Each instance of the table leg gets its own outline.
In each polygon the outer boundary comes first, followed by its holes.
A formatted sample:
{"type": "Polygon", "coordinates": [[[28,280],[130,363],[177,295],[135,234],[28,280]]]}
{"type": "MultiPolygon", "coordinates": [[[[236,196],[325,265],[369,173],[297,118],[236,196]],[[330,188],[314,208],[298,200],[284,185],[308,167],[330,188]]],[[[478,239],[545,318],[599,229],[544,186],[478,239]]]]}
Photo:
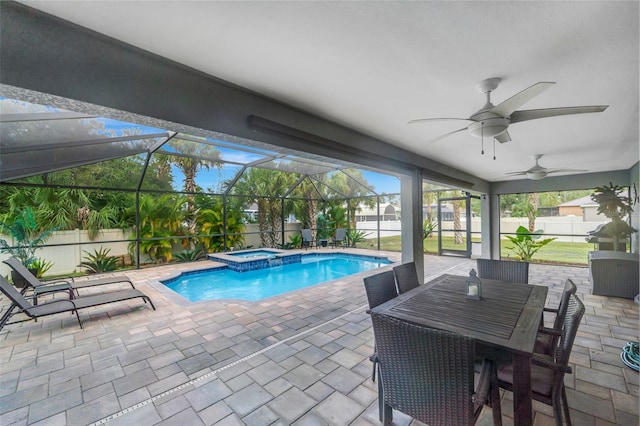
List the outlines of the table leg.
{"type": "Polygon", "coordinates": [[[532,424],[532,409],[531,386],[531,366],[529,357],[520,355],[513,355],[513,380],[514,426],[528,426],[532,424]]]}

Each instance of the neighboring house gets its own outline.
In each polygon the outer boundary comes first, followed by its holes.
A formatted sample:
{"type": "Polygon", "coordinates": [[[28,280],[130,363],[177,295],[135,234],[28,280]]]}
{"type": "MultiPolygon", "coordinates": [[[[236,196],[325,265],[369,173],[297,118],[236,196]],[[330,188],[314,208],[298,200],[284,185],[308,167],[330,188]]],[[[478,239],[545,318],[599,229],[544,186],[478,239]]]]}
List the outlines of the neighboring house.
{"type": "MultiPolygon", "coordinates": [[[[442,221],[454,221],[454,213],[452,204],[447,204],[443,203],[440,208],[442,208],[440,212],[442,221]]],[[[438,205],[432,205],[430,209],[432,217],[437,220],[438,209],[438,205]]],[[[461,218],[466,216],[466,211],[463,207],[460,212],[461,218]]],[[[423,206],[423,217],[427,217],[427,210],[426,206],[423,206]]]]}
{"type": "Polygon", "coordinates": [[[582,217],[584,221],[599,221],[606,220],[606,217],[597,213],[598,205],[592,200],[590,195],[579,198],[558,205],[560,216],[575,216],[582,217]]]}
{"type": "MultiPolygon", "coordinates": [[[[400,207],[394,205],[389,203],[385,203],[378,206],[380,207],[379,212],[380,212],[379,219],[381,221],[393,221],[400,220],[400,207]]],[[[356,220],[360,222],[371,221],[378,221],[378,210],[375,206],[372,208],[363,204],[360,204],[356,212],[356,220]]]]}

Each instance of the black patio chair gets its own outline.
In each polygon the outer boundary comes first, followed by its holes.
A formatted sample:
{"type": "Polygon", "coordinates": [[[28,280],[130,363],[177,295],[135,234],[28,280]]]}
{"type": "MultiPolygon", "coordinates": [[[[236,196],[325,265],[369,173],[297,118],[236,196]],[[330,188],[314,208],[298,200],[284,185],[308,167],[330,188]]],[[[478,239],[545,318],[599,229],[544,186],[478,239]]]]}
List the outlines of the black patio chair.
{"type": "MultiPolygon", "coordinates": [[[[545,404],[552,406],[554,413],[555,421],[557,426],[563,426],[562,416],[563,411],[567,425],[571,425],[570,415],[564,383],[564,376],[571,373],[572,369],[568,364],[572,348],[578,329],[581,320],[585,311],[584,305],[575,294],[570,294],[567,309],[564,317],[562,329],[557,346],[553,348],[551,356],[539,354],[534,354],[531,360],[531,374],[532,398],[545,404]]],[[[510,391],[513,391],[513,365],[508,363],[498,365],[497,374],[500,387],[510,391]]]]}
{"type": "Polygon", "coordinates": [[[393,268],[393,272],[394,272],[399,294],[402,294],[410,290],[419,286],[420,284],[415,264],[415,262],[409,262],[397,266],[393,268]]]}
{"type": "MultiPolygon", "coordinates": [[[[386,271],[364,278],[364,284],[369,306],[368,314],[370,310],[379,305],[393,299],[398,295],[393,271],[386,271]]],[[[375,381],[378,362],[376,346],[374,341],[374,351],[369,358],[373,365],[372,368],[372,381],[375,381]]],[[[378,385],[379,391],[381,385],[379,380],[378,385]]]]}
{"type": "Polygon", "coordinates": [[[513,283],[528,283],[529,267],[529,263],[527,262],[512,261],[489,259],[477,259],[477,266],[478,276],[481,278],[490,279],[513,283]]]}
{"type": "Polygon", "coordinates": [[[312,248],[315,244],[315,242],[312,235],[311,229],[301,229],[302,241],[302,247],[307,248],[312,248]]]}
{"type": "Polygon", "coordinates": [[[501,424],[501,412],[498,387],[494,364],[488,360],[483,360],[480,374],[474,375],[475,345],[473,338],[449,332],[420,326],[372,312],[372,323],[378,351],[381,389],[377,398],[382,401],[380,419],[385,424],[392,422],[392,409],[396,409],[420,421],[433,426],[444,425],[474,425],[485,405],[490,405],[493,410],[494,424],[501,424]]]}
{"type": "Polygon", "coordinates": [[[343,248],[347,246],[346,229],[342,228],[336,228],[335,233],[330,243],[330,245],[331,245],[335,248],[339,245],[343,248]]]}
{"type": "Polygon", "coordinates": [[[550,312],[555,314],[554,323],[552,328],[541,326],[537,337],[534,352],[551,355],[552,349],[557,346],[557,342],[561,333],[569,301],[571,295],[576,294],[577,288],[571,279],[566,279],[564,289],[559,304],[558,308],[551,308],[545,307],[543,312],[550,312]]]}
{"type": "Polygon", "coordinates": [[[69,292],[71,289],[70,298],[74,297],[73,293],[79,297],[78,289],[111,284],[125,283],[130,285],[134,289],[136,289],[130,278],[125,275],[105,277],[76,281],[72,278],[67,278],[49,283],[43,283],[34,275],[15,257],[11,257],[3,261],[3,262],[12,268],[15,272],[21,276],[33,292],[34,299],[34,305],[38,305],[38,296],[45,294],[53,293],[61,291],[69,292]]]}
{"type": "Polygon", "coordinates": [[[74,312],[81,328],[83,328],[83,326],[78,313],[78,309],[86,308],[138,298],[142,298],[146,305],[147,301],[155,311],[155,307],[148,296],[136,289],[131,289],[105,293],[101,294],[70,299],[55,300],[38,305],[33,305],[4,278],[0,275],[0,289],[20,311],[15,313],[25,313],[28,317],[36,319],[40,317],[67,312],[74,312]]]}

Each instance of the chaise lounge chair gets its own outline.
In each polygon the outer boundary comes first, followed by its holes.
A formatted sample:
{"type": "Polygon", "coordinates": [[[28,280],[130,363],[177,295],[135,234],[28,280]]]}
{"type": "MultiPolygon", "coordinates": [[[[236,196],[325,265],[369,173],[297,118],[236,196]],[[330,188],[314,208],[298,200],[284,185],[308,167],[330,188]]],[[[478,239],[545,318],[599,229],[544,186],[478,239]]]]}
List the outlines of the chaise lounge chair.
{"type": "Polygon", "coordinates": [[[75,281],[71,278],[63,280],[59,280],[53,283],[43,283],[35,276],[15,257],[4,260],[4,263],[11,267],[14,271],[22,277],[33,290],[34,301],[34,305],[38,304],[37,299],[39,295],[58,292],[65,291],[70,293],[70,298],[74,297],[73,292],[79,297],[78,289],[110,284],[127,283],[135,290],[135,287],[129,278],[125,276],[101,277],[103,278],[90,279],[79,281],[75,281]]]}
{"type": "MultiPolygon", "coordinates": [[[[0,275],[0,289],[12,302],[21,312],[34,319],[44,316],[67,312],[75,312],[80,327],[83,328],[83,326],[77,310],[115,302],[119,302],[136,298],[142,298],[145,303],[149,302],[154,311],[155,307],[150,298],[143,293],[136,289],[124,290],[65,300],[56,300],[39,305],[33,305],[4,278],[0,275]]],[[[0,327],[4,326],[4,322],[0,327]]]]}

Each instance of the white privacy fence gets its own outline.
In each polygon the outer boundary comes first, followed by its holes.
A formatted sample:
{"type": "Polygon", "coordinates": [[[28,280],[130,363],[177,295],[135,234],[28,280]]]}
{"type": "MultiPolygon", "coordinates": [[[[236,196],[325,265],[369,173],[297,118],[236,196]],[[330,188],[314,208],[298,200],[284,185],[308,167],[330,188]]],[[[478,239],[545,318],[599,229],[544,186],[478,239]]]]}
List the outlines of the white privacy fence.
{"type": "MultiPolygon", "coordinates": [[[[582,217],[572,216],[558,216],[554,217],[538,217],[535,222],[535,230],[543,229],[545,235],[552,237],[556,237],[557,241],[570,242],[585,242],[585,238],[588,232],[593,230],[606,221],[583,221],[582,217]]],[[[528,228],[528,218],[501,218],[500,223],[500,230],[501,234],[510,233],[514,234],[520,225],[528,228]]],[[[400,221],[380,221],[380,237],[399,236],[401,227],[400,221]]],[[[356,229],[365,231],[369,233],[368,238],[377,238],[376,221],[364,221],[356,223],[356,229]]],[[[472,217],[471,230],[474,236],[479,236],[481,231],[481,217],[472,217]]],[[[454,229],[453,221],[442,221],[442,229],[454,229]]],[[[453,236],[454,232],[444,232],[442,236],[453,236]]],[[[465,227],[466,217],[461,219],[463,229],[465,227]]]]}
{"type": "MultiPolygon", "coordinates": [[[[46,275],[55,275],[66,274],[81,271],[80,264],[87,256],[87,252],[92,254],[97,250],[104,248],[110,249],[109,255],[125,258],[129,255],[128,249],[129,241],[109,242],[128,239],[131,235],[131,231],[124,231],[117,229],[104,230],[95,240],[89,240],[88,231],[76,230],[54,232],[46,243],[52,246],[38,249],[36,255],[53,263],[52,267],[46,275]]],[[[603,222],[583,221],[581,217],[567,216],[558,217],[540,217],[536,219],[536,229],[542,229],[547,236],[556,237],[557,241],[572,242],[585,242],[585,236],[603,222]]],[[[528,222],[526,218],[502,218],[500,222],[500,233],[514,233],[519,226],[528,227],[528,222]]],[[[380,237],[400,236],[401,221],[380,221],[380,237]]],[[[260,247],[260,240],[257,224],[248,224],[245,231],[245,246],[260,247]]],[[[356,222],[356,229],[369,233],[367,238],[378,238],[377,222],[373,221],[356,222]]],[[[286,223],[285,228],[285,243],[289,235],[299,232],[300,225],[296,223],[286,223]]],[[[472,217],[472,231],[475,237],[480,236],[481,224],[481,217],[472,217]]],[[[4,263],[0,263],[0,275],[8,276],[10,270],[4,263]]],[[[442,228],[453,229],[453,221],[443,222],[442,228]]],[[[0,262],[9,256],[0,253],[0,262]]],[[[445,232],[443,236],[453,236],[453,232],[445,232]]],[[[462,218],[464,228],[465,218],[462,218]]],[[[10,238],[4,237],[10,242],[10,238]]]]}
{"type": "MultiPolygon", "coordinates": [[[[128,241],[110,243],[106,241],[127,239],[131,233],[123,231],[119,229],[112,229],[104,230],[95,240],[90,240],[88,236],[88,231],[76,230],[60,231],[54,232],[46,242],[50,247],[44,247],[36,250],[36,256],[47,260],[53,263],[52,268],[46,274],[51,275],[67,274],[82,270],[79,266],[86,256],[85,251],[91,254],[96,250],[106,248],[110,249],[109,256],[128,256],[128,241]]],[[[10,268],[3,263],[0,263],[0,274],[4,276],[9,275],[10,268]]],[[[5,259],[10,255],[4,254],[0,254],[0,261],[5,259]]],[[[11,239],[4,236],[3,237],[11,245],[11,239]]]]}

